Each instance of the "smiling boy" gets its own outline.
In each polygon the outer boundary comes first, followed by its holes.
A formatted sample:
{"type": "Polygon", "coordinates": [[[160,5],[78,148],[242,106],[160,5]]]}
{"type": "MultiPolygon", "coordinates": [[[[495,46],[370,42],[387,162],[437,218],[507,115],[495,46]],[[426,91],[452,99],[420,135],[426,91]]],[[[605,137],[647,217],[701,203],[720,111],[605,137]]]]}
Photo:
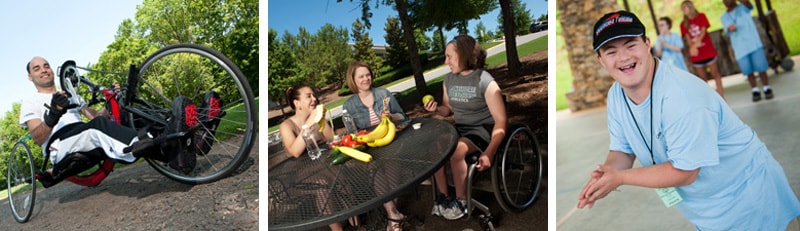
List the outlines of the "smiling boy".
{"type": "Polygon", "coordinates": [[[789,185],[783,169],[754,131],[740,120],[723,99],[703,81],[689,73],[670,65],[664,65],[650,53],[650,41],[644,34],[645,28],[635,14],[624,11],[605,14],[595,25],[593,30],[594,46],[598,60],[616,82],[610,88],[607,99],[608,125],[610,136],[609,153],[605,162],[590,173],[590,179],[580,194],[578,208],[590,207],[621,185],[631,185],[655,189],[667,207],[676,205],[686,218],[700,230],[783,230],[792,219],[800,215],[800,203],[789,185]],[[643,167],[633,168],[634,161],[638,158],[643,167]]]}

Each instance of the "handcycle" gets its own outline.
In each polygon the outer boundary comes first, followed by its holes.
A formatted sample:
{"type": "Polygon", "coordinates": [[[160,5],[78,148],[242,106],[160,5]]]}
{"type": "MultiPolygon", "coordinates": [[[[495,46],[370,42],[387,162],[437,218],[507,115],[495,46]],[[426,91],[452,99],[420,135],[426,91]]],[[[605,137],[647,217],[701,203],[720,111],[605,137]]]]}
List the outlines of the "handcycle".
{"type": "MultiPolygon", "coordinates": [[[[96,71],[76,66],[74,61],[67,61],[59,67],[58,74],[61,88],[72,95],[91,96],[88,105],[104,104],[110,120],[138,131],[144,129],[158,135],[158,139],[180,148],[192,148],[196,154],[196,164],[190,169],[175,169],[162,159],[145,157],[146,162],[158,172],[166,177],[184,184],[201,184],[213,182],[234,174],[245,163],[256,138],[258,121],[254,96],[245,76],[235,64],[222,54],[205,46],[190,44],[176,44],[159,49],[144,60],[140,66],[130,65],[127,73],[127,84],[121,87],[104,88],[79,74],[79,70],[96,71]],[[218,107],[204,111],[198,109],[192,102],[207,102],[209,95],[215,96],[213,104],[218,107]],[[177,130],[165,129],[181,119],[174,118],[176,114],[185,115],[186,128],[177,130]],[[190,103],[194,108],[173,108],[173,102],[179,98],[190,103]]],[[[8,157],[7,180],[9,205],[16,221],[22,223],[27,222],[33,213],[38,176],[48,170],[49,152],[45,150],[43,163],[37,163],[26,141],[30,135],[19,140],[13,147],[8,157]]],[[[98,169],[91,174],[71,176],[65,179],[76,184],[90,187],[98,185],[113,169],[115,162],[100,152],[105,159],[97,161],[98,169]]]]}

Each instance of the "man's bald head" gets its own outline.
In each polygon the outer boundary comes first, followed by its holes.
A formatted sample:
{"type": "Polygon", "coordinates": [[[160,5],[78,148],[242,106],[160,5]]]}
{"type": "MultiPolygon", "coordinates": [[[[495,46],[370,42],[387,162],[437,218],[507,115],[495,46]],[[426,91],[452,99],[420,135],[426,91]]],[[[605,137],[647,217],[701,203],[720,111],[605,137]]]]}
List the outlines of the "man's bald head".
{"type": "Polygon", "coordinates": [[[36,60],[39,59],[45,61],[42,63],[49,63],[43,58],[38,56],[34,56],[29,62],[27,62],[26,66],[26,70],[29,75],[30,73],[32,68],[31,65],[35,59],[36,60]]]}

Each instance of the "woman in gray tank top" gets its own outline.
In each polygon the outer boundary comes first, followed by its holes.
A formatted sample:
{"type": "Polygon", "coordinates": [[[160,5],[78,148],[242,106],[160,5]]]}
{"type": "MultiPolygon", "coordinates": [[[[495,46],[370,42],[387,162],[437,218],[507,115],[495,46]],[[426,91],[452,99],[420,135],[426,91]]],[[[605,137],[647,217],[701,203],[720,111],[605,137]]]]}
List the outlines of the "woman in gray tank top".
{"type": "Polygon", "coordinates": [[[464,159],[468,153],[480,152],[477,166],[479,171],[483,171],[491,167],[493,157],[505,135],[507,120],[506,111],[500,88],[491,75],[483,69],[485,65],[486,52],[482,50],[475,39],[467,35],[460,35],[447,44],[445,52],[445,62],[452,71],[446,75],[443,85],[443,94],[441,106],[434,100],[425,104],[425,109],[443,116],[454,115],[455,125],[460,137],[455,150],[451,157],[450,162],[456,193],[455,197],[448,195],[446,175],[443,168],[437,171],[435,175],[436,185],[438,191],[432,214],[451,220],[459,219],[466,214],[466,189],[467,165],[464,159]]]}

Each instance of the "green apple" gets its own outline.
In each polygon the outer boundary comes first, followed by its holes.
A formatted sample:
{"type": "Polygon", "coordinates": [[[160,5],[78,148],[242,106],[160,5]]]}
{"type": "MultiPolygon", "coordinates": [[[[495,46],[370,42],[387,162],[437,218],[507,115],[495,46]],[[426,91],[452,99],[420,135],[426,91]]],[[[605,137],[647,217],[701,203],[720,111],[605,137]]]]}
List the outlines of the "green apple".
{"type": "Polygon", "coordinates": [[[422,99],[423,104],[427,104],[430,101],[434,100],[434,97],[431,95],[425,95],[422,99]]]}

